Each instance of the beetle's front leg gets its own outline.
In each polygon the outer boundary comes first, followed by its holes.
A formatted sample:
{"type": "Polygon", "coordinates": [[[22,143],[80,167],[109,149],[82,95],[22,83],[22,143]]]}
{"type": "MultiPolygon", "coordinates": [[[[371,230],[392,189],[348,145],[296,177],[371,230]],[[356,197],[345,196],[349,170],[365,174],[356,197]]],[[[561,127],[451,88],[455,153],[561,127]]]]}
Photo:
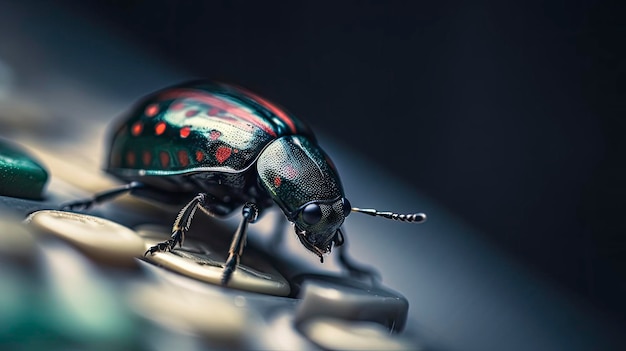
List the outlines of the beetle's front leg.
{"type": "Polygon", "coordinates": [[[334,240],[334,244],[338,251],[338,258],[341,265],[347,270],[349,275],[358,278],[364,278],[368,280],[375,286],[379,284],[381,280],[380,274],[376,270],[372,268],[359,265],[353,262],[347,255],[347,247],[345,238],[342,229],[339,229],[336,234],[334,240]]]}
{"type": "Polygon", "coordinates": [[[224,266],[224,268],[221,281],[222,285],[227,285],[240,260],[246,242],[247,234],[247,228],[248,224],[256,221],[259,211],[257,206],[253,203],[246,203],[242,210],[242,219],[233,237],[229,252],[229,256],[224,266]]]}
{"type": "Polygon", "coordinates": [[[170,251],[175,248],[176,244],[182,245],[184,240],[185,234],[189,229],[193,217],[198,207],[205,207],[207,200],[207,194],[203,193],[199,193],[184,207],[180,211],[173,225],[171,238],[163,242],[156,244],[146,251],[144,255],[151,253],[166,251],[170,251]]]}

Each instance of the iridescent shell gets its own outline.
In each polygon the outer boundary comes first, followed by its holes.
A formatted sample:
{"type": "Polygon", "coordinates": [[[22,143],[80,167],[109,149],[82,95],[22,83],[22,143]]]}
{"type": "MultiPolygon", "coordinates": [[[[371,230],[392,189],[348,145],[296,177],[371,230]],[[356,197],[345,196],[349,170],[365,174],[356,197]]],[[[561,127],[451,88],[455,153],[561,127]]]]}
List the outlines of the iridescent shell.
{"type": "Polygon", "coordinates": [[[236,173],[243,172],[251,166],[268,143],[284,135],[295,134],[313,136],[308,127],[284,110],[262,98],[242,89],[226,85],[203,82],[195,82],[160,91],[147,97],[133,108],[113,134],[106,171],[123,178],[132,178],[148,176],[170,176],[202,172],[236,173]]]}

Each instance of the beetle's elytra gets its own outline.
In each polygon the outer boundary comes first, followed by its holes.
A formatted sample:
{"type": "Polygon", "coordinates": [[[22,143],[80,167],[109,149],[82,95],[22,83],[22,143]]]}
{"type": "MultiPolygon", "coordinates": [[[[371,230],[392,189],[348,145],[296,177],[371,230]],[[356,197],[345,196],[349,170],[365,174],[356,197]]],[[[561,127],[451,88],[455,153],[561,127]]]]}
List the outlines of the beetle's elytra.
{"type": "Polygon", "coordinates": [[[69,203],[66,208],[85,208],[129,191],[134,194],[168,202],[182,200],[186,203],[174,223],[171,239],[154,246],[146,254],[173,249],[177,243],[181,245],[195,211],[199,208],[212,215],[224,216],[242,207],[242,221],[234,236],[221,283],[227,283],[243,251],[248,223],[252,223],[268,207],[276,204],[294,225],[297,236],[303,245],[323,260],[323,255],[343,243],[343,235],[340,228],[349,212],[357,212],[409,222],[423,222],[426,217],[422,213],[405,215],[368,209],[352,208],[346,197],[337,171],[327,154],[321,149],[309,127],[284,109],[247,90],[229,85],[207,81],[194,81],[167,88],[149,95],[136,104],[113,130],[106,171],[127,182],[125,186],[97,194],[91,199],[69,203]]]}

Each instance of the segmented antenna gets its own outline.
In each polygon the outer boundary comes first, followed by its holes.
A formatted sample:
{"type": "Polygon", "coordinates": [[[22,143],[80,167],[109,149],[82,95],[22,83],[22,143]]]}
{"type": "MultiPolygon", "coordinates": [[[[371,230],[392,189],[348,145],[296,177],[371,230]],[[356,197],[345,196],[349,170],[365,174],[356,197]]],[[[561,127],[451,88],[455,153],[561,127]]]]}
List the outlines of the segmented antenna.
{"type": "Polygon", "coordinates": [[[425,213],[404,214],[400,214],[392,212],[386,212],[378,211],[374,209],[362,209],[353,207],[350,211],[366,214],[372,216],[380,216],[389,219],[413,223],[421,223],[425,221],[427,217],[425,213]]]}

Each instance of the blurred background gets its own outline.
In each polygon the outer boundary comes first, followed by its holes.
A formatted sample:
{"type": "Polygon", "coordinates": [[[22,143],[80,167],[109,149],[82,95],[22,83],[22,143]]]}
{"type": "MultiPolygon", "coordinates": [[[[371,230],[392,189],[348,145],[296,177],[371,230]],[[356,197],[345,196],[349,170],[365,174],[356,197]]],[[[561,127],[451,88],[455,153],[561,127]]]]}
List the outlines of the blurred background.
{"type": "MultiPolygon", "coordinates": [[[[362,172],[381,167],[397,178],[378,179],[376,193],[398,181],[444,208],[487,241],[536,274],[623,323],[626,312],[626,224],[624,217],[626,190],[626,129],[626,47],[625,4],[621,2],[573,1],[515,2],[391,1],[280,2],[127,0],[123,1],[82,1],[62,0],[53,5],[34,1],[4,2],[3,7],[23,14],[1,24],[5,62],[29,62],[43,84],[64,69],[66,76],[89,76],[96,91],[120,91],[119,99],[145,94],[144,85],[159,87],[174,83],[169,75],[147,77],[138,73],[152,65],[167,65],[178,70],[172,76],[204,77],[242,85],[286,107],[346,152],[363,155],[352,166],[362,172]],[[116,76],[114,63],[131,51],[145,52],[144,60],[132,62],[138,75],[116,76]],[[99,61],[74,59],[67,65],[64,54],[95,50],[102,54],[99,61]],[[25,41],[23,36],[10,39],[11,28],[49,34],[25,41]],[[80,27],[98,28],[98,40],[90,41],[80,27]],[[28,46],[33,57],[18,56],[13,48],[28,46]],[[40,47],[56,47],[44,59],[35,55],[40,47]],[[127,46],[111,46],[106,38],[123,39],[127,46]],[[68,33],[58,29],[60,23],[74,23],[68,33]]],[[[396,210],[393,203],[359,204],[354,205],[389,207],[396,210]]]]}

